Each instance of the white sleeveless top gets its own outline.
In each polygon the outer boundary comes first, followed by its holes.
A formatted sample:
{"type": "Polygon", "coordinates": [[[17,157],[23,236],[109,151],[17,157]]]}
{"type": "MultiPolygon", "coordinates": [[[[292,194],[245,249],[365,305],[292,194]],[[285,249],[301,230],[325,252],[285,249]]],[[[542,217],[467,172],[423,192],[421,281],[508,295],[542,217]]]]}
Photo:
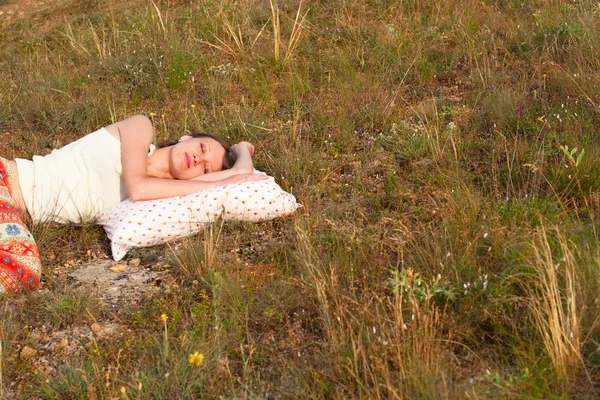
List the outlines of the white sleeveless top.
{"type": "MultiPolygon", "coordinates": [[[[59,149],[55,149],[47,156],[34,156],[32,160],[16,159],[21,190],[28,210],[34,222],[44,222],[48,221],[81,223],[91,221],[100,213],[129,197],[122,176],[121,153],[121,142],[110,133],[104,127],[86,136],[59,149]]],[[[154,150],[154,146],[150,145],[149,157],[154,150]]]]}

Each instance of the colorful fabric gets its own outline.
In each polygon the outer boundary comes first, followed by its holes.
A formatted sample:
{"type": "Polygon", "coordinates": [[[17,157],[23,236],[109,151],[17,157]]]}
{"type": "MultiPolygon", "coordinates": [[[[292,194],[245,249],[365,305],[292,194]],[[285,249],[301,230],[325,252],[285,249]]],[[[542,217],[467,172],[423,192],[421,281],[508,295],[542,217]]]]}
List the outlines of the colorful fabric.
{"type": "Polygon", "coordinates": [[[8,160],[0,157],[0,293],[9,293],[24,289],[33,289],[39,282],[41,271],[41,265],[38,248],[33,237],[22,220],[16,203],[11,196],[12,184],[12,177],[8,160]]]}

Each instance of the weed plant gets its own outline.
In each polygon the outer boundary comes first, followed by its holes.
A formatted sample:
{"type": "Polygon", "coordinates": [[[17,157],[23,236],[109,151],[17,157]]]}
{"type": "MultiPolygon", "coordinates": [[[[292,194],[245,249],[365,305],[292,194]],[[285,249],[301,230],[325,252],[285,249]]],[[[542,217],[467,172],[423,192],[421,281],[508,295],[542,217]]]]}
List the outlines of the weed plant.
{"type": "MultiPolygon", "coordinates": [[[[121,311],[118,317],[129,332],[68,359],[48,374],[19,356],[22,346],[36,341],[27,333],[43,324],[57,328],[115,317],[114,311],[51,275],[53,267],[107,248],[100,231],[87,227],[36,226],[34,231],[44,257],[45,295],[4,300],[0,326],[2,387],[24,398],[382,398],[417,399],[458,398],[597,398],[600,379],[600,333],[598,321],[600,176],[598,167],[600,116],[600,7],[596,1],[323,1],[129,0],[28,2],[0,0],[0,149],[6,158],[42,155],[111,122],[140,112],[151,117],[160,143],[196,130],[213,132],[233,142],[246,139],[256,145],[256,166],[272,175],[305,206],[290,218],[252,225],[220,223],[188,241],[162,248],[173,283],[165,290],[121,311]]],[[[164,268],[165,261],[151,249],[135,252],[157,268],[164,268]]]]}

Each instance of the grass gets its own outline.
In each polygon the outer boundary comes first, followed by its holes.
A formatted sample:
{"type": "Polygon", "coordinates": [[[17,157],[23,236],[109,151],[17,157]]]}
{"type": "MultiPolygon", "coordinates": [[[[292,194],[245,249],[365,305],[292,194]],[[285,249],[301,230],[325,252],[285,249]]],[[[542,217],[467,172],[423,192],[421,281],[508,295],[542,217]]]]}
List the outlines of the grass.
{"type": "Polygon", "coordinates": [[[233,141],[248,140],[256,145],[256,166],[272,175],[305,205],[291,218],[257,224],[220,223],[177,246],[136,250],[131,256],[168,273],[170,282],[158,293],[116,312],[52,272],[54,265],[75,265],[109,249],[98,228],[43,224],[32,227],[44,258],[44,292],[4,301],[0,327],[3,391],[16,381],[20,398],[596,398],[600,376],[598,298],[600,294],[598,233],[600,209],[598,155],[600,63],[598,5],[593,0],[569,3],[546,0],[515,2],[441,0],[436,2],[392,1],[269,2],[181,1],[55,1],[19,9],[16,1],[0,2],[0,82],[0,154],[11,158],[42,154],[111,122],[135,113],[151,114],[159,141],[170,141],[189,131],[210,131],[233,141]],[[59,362],[52,374],[44,374],[18,355],[23,345],[38,345],[30,330],[44,326],[57,329],[113,319],[130,329],[126,334],[59,362]],[[187,357],[197,351],[205,355],[202,366],[190,365],[187,357]],[[571,158],[561,148],[578,149],[571,158]]]}

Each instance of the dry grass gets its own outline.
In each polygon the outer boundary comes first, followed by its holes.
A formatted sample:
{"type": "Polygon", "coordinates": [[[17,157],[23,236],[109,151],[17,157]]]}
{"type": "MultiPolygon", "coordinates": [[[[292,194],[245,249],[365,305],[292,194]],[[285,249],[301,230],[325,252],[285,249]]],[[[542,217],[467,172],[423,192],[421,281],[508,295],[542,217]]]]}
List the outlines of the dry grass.
{"type": "MultiPolygon", "coordinates": [[[[583,289],[584,286],[582,268],[594,268],[578,261],[572,249],[573,245],[559,229],[547,230],[543,226],[536,231],[531,239],[531,263],[532,275],[524,288],[527,295],[524,299],[531,310],[532,318],[541,338],[559,381],[566,385],[572,381],[585,366],[582,356],[582,346],[586,333],[582,324],[583,304],[586,300],[583,289]],[[558,249],[552,249],[551,241],[556,241],[558,249]]],[[[595,320],[592,326],[597,325],[595,320]]]]}

